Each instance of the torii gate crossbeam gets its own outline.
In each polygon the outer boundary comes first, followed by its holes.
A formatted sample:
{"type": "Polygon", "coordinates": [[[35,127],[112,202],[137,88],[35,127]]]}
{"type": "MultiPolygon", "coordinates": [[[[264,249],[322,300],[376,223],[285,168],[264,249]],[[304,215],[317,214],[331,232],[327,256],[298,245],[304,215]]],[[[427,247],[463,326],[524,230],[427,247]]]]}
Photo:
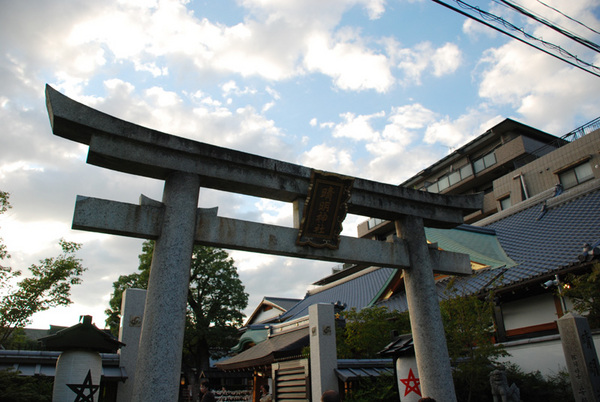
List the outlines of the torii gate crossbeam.
{"type": "Polygon", "coordinates": [[[404,269],[408,301],[422,391],[440,401],[456,401],[432,271],[457,274],[470,274],[469,256],[438,251],[426,244],[423,226],[450,228],[463,223],[464,214],[481,208],[483,195],[451,196],[436,194],[355,178],[347,209],[348,213],[395,221],[398,239],[390,243],[343,237],[337,250],[317,249],[292,243],[299,230],[217,217],[215,211],[197,210],[199,191],[202,187],[294,203],[295,223],[301,221],[299,205],[307,198],[312,170],[306,167],[169,135],[121,120],[78,103],[46,86],[47,107],[54,134],[89,146],[88,163],[123,172],[164,180],[165,184],[162,203],[143,201],[141,206],[96,199],[78,197],[73,224],[74,228],[138,237],[156,239],[135,376],[134,401],[176,401],[180,373],[184,317],[193,242],[221,247],[330,261],[387,266],[404,269]]]}

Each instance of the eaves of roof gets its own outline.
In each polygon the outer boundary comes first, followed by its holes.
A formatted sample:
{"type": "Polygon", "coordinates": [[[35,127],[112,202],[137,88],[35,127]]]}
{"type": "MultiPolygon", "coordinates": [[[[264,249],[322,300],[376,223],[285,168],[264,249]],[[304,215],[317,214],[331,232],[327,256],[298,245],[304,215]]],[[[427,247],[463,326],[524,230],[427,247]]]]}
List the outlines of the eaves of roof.
{"type": "Polygon", "coordinates": [[[516,262],[509,257],[502,248],[493,230],[483,231],[478,228],[472,228],[467,225],[462,225],[456,228],[449,229],[425,228],[426,236],[429,241],[433,243],[437,243],[439,248],[443,250],[467,254],[469,255],[471,261],[488,266],[492,268],[516,266],[516,262]]]}
{"type": "MultiPolygon", "coordinates": [[[[454,287],[450,292],[447,288],[449,277],[436,282],[437,293],[440,300],[458,295],[479,294],[493,290],[497,293],[516,290],[523,287],[540,283],[557,274],[562,275],[568,272],[584,269],[594,263],[589,261],[579,262],[583,243],[595,244],[600,238],[600,179],[581,188],[566,192],[556,197],[537,198],[538,203],[531,203],[527,208],[519,210],[515,213],[507,213],[500,219],[494,220],[484,227],[495,231],[500,245],[510,260],[514,261],[517,265],[505,265],[481,269],[470,276],[454,278],[454,287]]],[[[401,311],[406,311],[408,306],[404,292],[399,293],[376,304],[401,311]]]]}
{"type": "Polygon", "coordinates": [[[216,364],[217,368],[223,370],[245,370],[259,367],[263,367],[272,364],[277,358],[284,357],[290,354],[298,353],[298,351],[309,344],[309,334],[308,327],[303,327],[296,330],[283,333],[272,336],[260,343],[226,360],[220,362],[216,364]]]}

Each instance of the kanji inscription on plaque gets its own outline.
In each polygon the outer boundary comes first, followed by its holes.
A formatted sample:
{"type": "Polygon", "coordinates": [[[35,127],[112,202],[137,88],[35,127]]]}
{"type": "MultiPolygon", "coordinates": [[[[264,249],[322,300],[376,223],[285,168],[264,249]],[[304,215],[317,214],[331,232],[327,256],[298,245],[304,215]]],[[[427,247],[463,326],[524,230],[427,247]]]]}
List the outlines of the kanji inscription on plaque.
{"type": "Polygon", "coordinates": [[[340,235],[342,228],[342,223],[347,213],[347,203],[350,198],[354,179],[345,176],[313,170],[307,198],[305,202],[300,228],[296,243],[300,245],[307,245],[315,247],[324,247],[335,249],[339,248],[340,235]]]}

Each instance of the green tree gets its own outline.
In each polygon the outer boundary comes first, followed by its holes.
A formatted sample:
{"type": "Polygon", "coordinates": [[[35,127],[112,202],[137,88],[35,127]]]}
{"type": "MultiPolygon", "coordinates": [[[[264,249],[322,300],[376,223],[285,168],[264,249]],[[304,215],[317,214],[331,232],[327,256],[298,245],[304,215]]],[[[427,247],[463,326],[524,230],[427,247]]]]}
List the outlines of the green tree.
{"type": "MultiPolygon", "coordinates": [[[[442,302],[440,306],[446,336],[449,355],[455,369],[453,374],[458,401],[482,400],[489,398],[490,392],[488,375],[499,357],[509,355],[501,346],[494,345],[493,337],[495,330],[493,318],[493,297],[491,293],[486,299],[480,299],[474,295],[452,297],[442,302]]],[[[448,289],[455,291],[452,282],[448,289]]]]}
{"type": "MultiPolygon", "coordinates": [[[[9,209],[12,208],[8,200],[9,198],[9,193],[0,190],[0,215],[4,213],[9,209]]],[[[8,259],[11,256],[7,253],[6,246],[2,242],[2,238],[0,238],[0,260],[8,259]]],[[[4,283],[5,277],[9,274],[6,272],[7,268],[0,264],[0,280],[4,283]]]]}
{"type": "Polygon", "coordinates": [[[51,377],[37,376],[32,377],[24,376],[13,370],[0,370],[0,402],[50,402],[52,399],[52,394],[53,382],[51,377]]]}
{"type": "Polygon", "coordinates": [[[147,289],[149,275],[154,242],[150,241],[145,241],[142,246],[142,253],[138,256],[140,263],[138,270],[140,271],[129,275],[120,275],[117,281],[113,282],[113,292],[109,301],[109,308],[104,311],[108,318],[104,321],[115,337],[118,336],[120,321],[120,313],[122,301],[122,296],[124,291],[129,288],[147,289]]]}
{"type": "Polygon", "coordinates": [[[378,354],[386,345],[390,343],[394,332],[400,334],[410,332],[410,326],[408,313],[400,313],[396,311],[391,311],[386,307],[373,306],[373,307],[364,308],[358,311],[354,308],[341,313],[341,317],[345,320],[345,326],[336,330],[337,346],[337,353],[339,358],[350,359],[356,359],[379,358],[378,354]]]}
{"type": "MultiPolygon", "coordinates": [[[[225,251],[213,247],[195,246],[193,251],[190,274],[183,357],[183,369],[190,384],[197,384],[199,373],[209,368],[209,358],[217,359],[224,356],[227,352],[238,340],[237,328],[243,324],[243,309],[247,306],[248,296],[240,279],[233,261],[225,251]]],[[[122,291],[130,285],[146,289],[154,245],[153,241],[145,241],[143,247],[143,251],[140,255],[140,272],[121,277],[113,285],[114,290],[110,303],[111,308],[106,311],[109,318],[106,324],[118,327],[118,321],[122,291]]]]}
{"type": "Polygon", "coordinates": [[[349,391],[344,400],[347,402],[381,402],[398,401],[400,400],[395,376],[386,374],[382,374],[377,377],[368,377],[359,380],[357,386],[349,391]]]}
{"type": "Polygon", "coordinates": [[[566,278],[569,285],[563,289],[563,296],[569,298],[573,304],[574,309],[581,314],[587,317],[591,328],[600,328],[600,263],[596,262],[589,273],[578,275],[570,275],[566,278]]]}
{"type": "MultiPolygon", "coordinates": [[[[76,251],[80,249],[81,244],[59,240],[62,252],[59,256],[40,260],[38,265],[32,264],[29,268],[29,276],[15,283],[22,272],[7,266],[0,267],[0,345],[5,345],[16,329],[21,328],[28,324],[33,314],[58,306],[65,306],[71,304],[70,293],[72,286],[81,283],[81,275],[86,270],[75,256],[76,251]]],[[[10,206],[7,192],[0,192],[0,213],[5,212],[10,206]]],[[[0,259],[9,258],[4,245],[0,245],[0,259]]]]}

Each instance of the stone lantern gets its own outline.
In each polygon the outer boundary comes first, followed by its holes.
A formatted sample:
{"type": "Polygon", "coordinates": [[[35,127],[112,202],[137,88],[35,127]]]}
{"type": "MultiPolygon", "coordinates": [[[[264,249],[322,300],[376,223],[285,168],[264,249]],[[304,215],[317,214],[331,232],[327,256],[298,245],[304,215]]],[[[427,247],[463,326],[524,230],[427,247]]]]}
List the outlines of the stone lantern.
{"type": "Polygon", "coordinates": [[[98,401],[102,368],[102,359],[99,353],[115,353],[123,344],[106,332],[99,329],[92,323],[92,316],[82,316],[80,323],[60,331],[53,335],[39,339],[47,350],[62,351],[56,365],[52,402],[94,401],[98,401]]]}

